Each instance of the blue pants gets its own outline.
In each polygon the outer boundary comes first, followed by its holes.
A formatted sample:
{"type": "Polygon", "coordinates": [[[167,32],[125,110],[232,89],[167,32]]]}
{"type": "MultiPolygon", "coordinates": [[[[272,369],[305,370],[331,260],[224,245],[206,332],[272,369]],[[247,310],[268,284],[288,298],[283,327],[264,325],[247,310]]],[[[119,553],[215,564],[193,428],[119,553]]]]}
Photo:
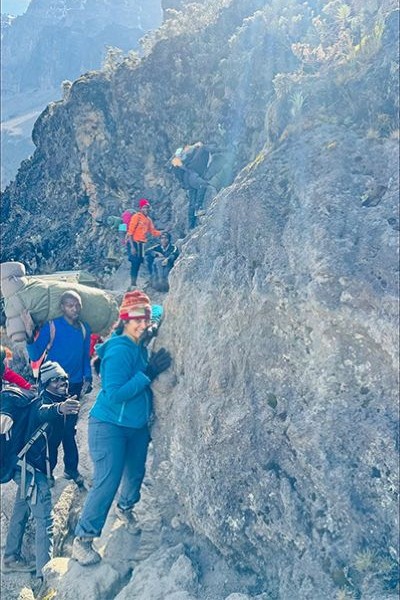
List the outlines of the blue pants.
{"type": "Polygon", "coordinates": [[[118,505],[124,509],[133,507],[140,499],[140,490],[145,472],[145,465],[150,437],[148,427],[137,429],[117,425],[100,421],[89,416],[89,448],[94,467],[93,485],[88,495],[75,531],[75,536],[91,538],[100,536],[113,500],[121,483],[118,505]]]}
{"type": "Polygon", "coordinates": [[[46,475],[40,472],[36,472],[37,496],[36,504],[32,504],[30,499],[25,500],[20,498],[20,489],[21,475],[19,470],[17,470],[14,479],[18,485],[16,498],[12,515],[10,520],[4,552],[4,557],[17,557],[20,555],[23,537],[28,519],[31,512],[36,526],[35,539],[36,569],[36,576],[41,578],[44,565],[52,558],[53,548],[53,521],[51,513],[52,509],[51,493],[46,475]]]}

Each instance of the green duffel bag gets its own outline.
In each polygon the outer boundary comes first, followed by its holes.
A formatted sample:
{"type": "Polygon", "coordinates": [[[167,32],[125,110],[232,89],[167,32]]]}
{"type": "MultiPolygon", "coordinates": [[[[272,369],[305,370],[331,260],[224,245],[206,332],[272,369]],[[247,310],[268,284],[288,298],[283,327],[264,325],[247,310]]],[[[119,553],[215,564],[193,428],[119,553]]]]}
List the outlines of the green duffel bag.
{"type": "Polygon", "coordinates": [[[73,281],[58,281],[51,279],[41,279],[37,276],[33,277],[25,276],[25,267],[20,263],[2,263],[1,268],[1,285],[4,298],[4,307],[6,318],[6,325],[7,333],[12,340],[16,342],[26,340],[26,331],[20,315],[23,310],[28,310],[35,324],[40,327],[44,323],[61,315],[60,300],[63,293],[68,290],[74,290],[79,294],[82,300],[81,319],[88,323],[93,333],[106,335],[118,319],[118,307],[114,297],[102,290],[77,283],[73,281]]]}

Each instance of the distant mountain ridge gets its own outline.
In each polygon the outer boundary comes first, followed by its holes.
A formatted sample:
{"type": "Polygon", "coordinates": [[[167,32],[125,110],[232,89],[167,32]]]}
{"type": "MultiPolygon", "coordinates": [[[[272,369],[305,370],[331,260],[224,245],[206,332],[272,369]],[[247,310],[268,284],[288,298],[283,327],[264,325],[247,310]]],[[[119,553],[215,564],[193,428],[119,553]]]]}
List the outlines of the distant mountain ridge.
{"type": "Polygon", "coordinates": [[[57,100],[61,82],[66,79],[74,80],[87,70],[98,69],[106,53],[106,46],[116,46],[126,52],[137,47],[139,39],[150,29],[157,27],[162,21],[161,0],[32,0],[24,14],[13,18],[2,15],[2,122],[36,112],[35,117],[24,119],[25,126],[15,129],[12,124],[3,126],[3,149],[2,184],[6,183],[14,175],[20,161],[28,156],[33,149],[30,139],[32,122],[50,100],[57,100]],[[31,110],[25,111],[19,106],[26,103],[22,97],[25,93],[32,97],[31,110]],[[37,113],[37,94],[42,98],[44,91],[48,91],[45,101],[37,113]]]}
{"type": "Polygon", "coordinates": [[[136,1],[110,0],[33,0],[24,15],[17,17],[5,33],[3,41],[3,94],[18,93],[28,89],[51,87],[58,84],[65,78],[75,79],[84,71],[98,67],[106,45],[116,45],[126,51],[137,46],[138,39],[150,28],[158,25],[161,20],[160,2],[156,0],[136,1]]]}

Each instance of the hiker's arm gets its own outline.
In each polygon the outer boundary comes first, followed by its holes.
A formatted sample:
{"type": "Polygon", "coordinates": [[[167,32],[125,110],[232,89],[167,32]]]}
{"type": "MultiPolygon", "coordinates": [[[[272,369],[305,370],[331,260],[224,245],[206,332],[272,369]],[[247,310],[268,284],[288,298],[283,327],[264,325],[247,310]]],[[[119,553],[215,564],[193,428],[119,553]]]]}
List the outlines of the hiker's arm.
{"type": "Polygon", "coordinates": [[[46,349],[50,341],[50,327],[49,322],[46,322],[40,330],[38,337],[31,343],[27,343],[27,349],[30,359],[36,361],[42,356],[46,349]]]}
{"type": "Polygon", "coordinates": [[[161,235],[162,231],[155,228],[153,223],[151,219],[150,218],[149,230],[152,236],[153,235],[154,237],[158,237],[161,235]]]}
{"type": "Polygon", "coordinates": [[[35,332],[37,332],[38,328],[36,327],[34,322],[28,310],[24,309],[21,313],[20,316],[25,328],[26,334],[26,339],[27,343],[31,343],[34,340],[35,336],[35,332]]]}
{"type": "Polygon", "coordinates": [[[168,263],[170,267],[172,267],[179,254],[179,251],[177,247],[174,247],[173,251],[171,253],[168,257],[168,263]]]}
{"type": "Polygon", "coordinates": [[[116,353],[114,355],[111,353],[104,362],[102,374],[103,387],[111,403],[117,403],[121,404],[128,401],[134,401],[137,395],[150,385],[151,381],[143,372],[139,371],[126,382],[126,372],[133,368],[131,361],[116,353]]]}
{"type": "Polygon", "coordinates": [[[50,422],[55,421],[58,419],[64,418],[65,415],[72,414],[78,414],[79,410],[79,402],[76,396],[68,398],[62,402],[50,404],[40,404],[37,410],[36,419],[40,425],[46,422],[50,422]]]}
{"type": "Polygon", "coordinates": [[[41,403],[36,410],[35,421],[39,425],[59,419],[62,416],[58,412],[57,408],[58,404],[45,404],[41,403]]]}
{"type": "Polygon", "coordinates": [[[6,367],[6,368],[3,375],[3,379],[9,383],[13,383],[20,387],[20,388],[28,390],[31,389],[31,384],[23,377],[8,367],[6,367]]]}

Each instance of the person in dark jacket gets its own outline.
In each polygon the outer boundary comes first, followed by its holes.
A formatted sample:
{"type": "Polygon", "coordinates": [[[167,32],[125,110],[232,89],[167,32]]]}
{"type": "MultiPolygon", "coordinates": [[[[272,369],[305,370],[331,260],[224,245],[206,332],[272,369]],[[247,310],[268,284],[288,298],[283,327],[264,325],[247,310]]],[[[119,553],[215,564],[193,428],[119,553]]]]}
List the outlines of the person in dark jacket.
{"type": "Polygon", "coordinates": [[[216,191],[206,177],[207,169],[212,159],[211,148],[199,141],[191,145],[186,145],[182,148],[178,148],[171,162],[174,174],[176,175],[183,189],[187,189],[188,201],[188,219],[189,229],[193,229],[197,223],[197,217],[205,214],[204,207],[204,201],[207,190],[214,195],[216,191]]]}
{"type": "Polygon", "coordinates": [[[120,310],[120,321],[113,335],[103,345],[96,349],[101,362],[100,371],[102,387],[91,410],[89,418],[89,449],[94,466],[93,485],[88,495],[76,528],[71,557],[84,566],[94,564],[101,560],[100,555],[93,546],[93,539],[100,536],[113,500],[121,484],[116,510],[117,515],[133,533],[138,531],[134,507],[140,498],[140,490],[144,475],[148,444],[150,440],[149,421],[152,411],[152,401],[151,382],[163,371],[169,367],[171,360],[169,353],[163,348],[149,358],[146,345],[142,341],[150,325],[151,307],[149,297],[140,290],[125,293],[120,310]]]}
{"type": "MultiPolygon", "coordinates": [[[[27,455],[26,485],[23,485],[23,468],[17,467],[13,477],[18,486],[13,512],[10,520],[3,558],[3,572],[26,572],[36,570],[36,577],[43,578],[42,570],[45,564],[52,558],[53,544],[53,532],[52,505],[49,479],[57,461],[57,451],[62,439],[65,417],[70,414],[75,415],[79,410],[79,402],[76,397],[68,397],[68,378],[66,373],[58,363],[48,361],[40,368],[40,381],[41,393],[32,406],[26,439],[28,440],[41,425],[47,423],[46,438],[42,435],[34,442],[27,455]],[[22,559],[21,550],[24,532],[30,513],[34,518],[36,527],[35,540],[35,565],[31,565],[22,559]]],[[[2,412],[7,412],[7,407],[2,406],[2,412]]]]}
{"type": "Polygon", "coordinates": [[[171,243],[171,234],[168,232],[163,232],[160,237],[160,243],[146,251],[147,264],[151,278],[151,284],[154,289],[161,291],[169,291],[168,279],[168,275],[174,264],[179,254],[179,251],[176,246],[171,243]]]}

